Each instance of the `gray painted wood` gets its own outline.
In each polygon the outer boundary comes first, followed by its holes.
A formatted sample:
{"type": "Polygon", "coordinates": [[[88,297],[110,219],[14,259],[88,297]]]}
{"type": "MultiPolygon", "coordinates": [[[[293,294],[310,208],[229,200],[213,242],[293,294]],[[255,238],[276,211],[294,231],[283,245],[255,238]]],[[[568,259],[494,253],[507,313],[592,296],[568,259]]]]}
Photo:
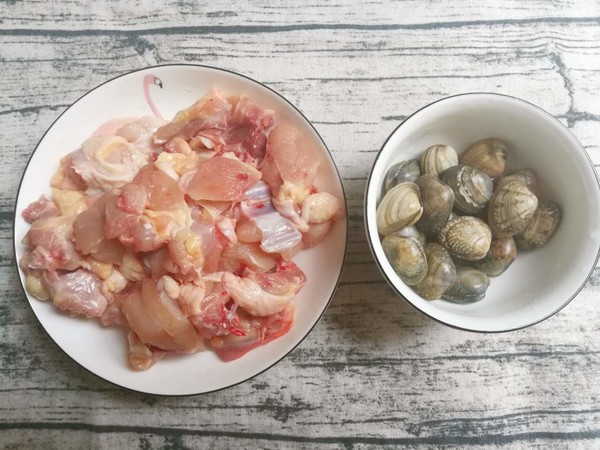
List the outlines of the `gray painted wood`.
{"type": "Polygon", "coordinates": [[[0,12],[0,140],[4,145],[0,157],[0,444],[4,448],[105,448],[260,447],[359,448],[379,446],[486,448],[596,448],[600,446],[600,307],[600,269],[574,302],[554,317],[530,329],[502,335],[478,335],[453,330],[431,321],[394,296],[372,262],[363,231],[362,198],[368,170],[387,135],[410,113],[440,97],[467,91],[505,92],[538,104],[567,124],[583,144],[598,169],[600,162],[600,6],[597,1],[408,1],[399,2],[307,1],[292,7],[283,2],[263,1],[244,7],[222,0],[202,4],[192,1],[83,2],[72,0],[54,3],[32,0],[3,2],[0,12]],[[38,139],[64,109],[93,86],[129,70],[167,62],[198,62],[245,73],[281,92],[311,119],[330,147],[343,178],[349,205],[349,251],[341,285],[326,315],[299,348],[272,369],[242,385],[202,397],[158,398],[123,391],[84,371],[63,354],[42,331],[21,293],[12,259],[12,219],[14,200],[22,171],[38,139]]]}

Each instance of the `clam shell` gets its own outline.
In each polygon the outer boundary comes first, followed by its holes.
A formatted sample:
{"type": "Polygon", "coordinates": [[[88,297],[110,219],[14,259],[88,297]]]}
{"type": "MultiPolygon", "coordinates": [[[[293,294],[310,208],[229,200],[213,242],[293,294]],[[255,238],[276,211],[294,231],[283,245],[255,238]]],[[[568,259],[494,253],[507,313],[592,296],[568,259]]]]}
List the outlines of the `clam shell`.
{"type": "Polygon", "coordinates": [[[416,183],[420,190],[423,207],[423,212],[416,225],[420,229],[427,233],[436,233],[446,223],[452,211],[454,203],[454,193],[452,189],[441,181],[436,175],[428,174],[420,177],[416,183]]]}
{"type": "Polygon", "coordinates": [[[483,209],[493,194],[493,183],[490,177],[484,173],[472,167],[461,165],[457,165],[446,170],[442,177],[443,181],[454,190],[455,198],[455,207],[461,211],[470,214],[474,214],[483,209]]]}
{"type": "Polygon", "coordinates": [[[407,238],[394,235],[387,235],[382,242],[382,246],[388,260],[395,271],[402,280],[408,285],[415,285],[423,280],[427,272],[427,263],[423,245],[417,240],[413,238],[407,238]]]}
{"type": "Polygon", "coordinates": [[[535,193],[537,186],[537,181],[535,173],[529,169],[521,169],[509,175],[507,175],[499,179],[497,183],[496,190],[506,183],[510,181],[519,181],[527,187],[531,192],[535,193]]]}
{"type": "Polygon", "coordinates": [[[385,190],[386,192],[399,183],[406,181],[415,182],[421,175],[419,164],[417,160],[408,160],[406,161],[402,161],[392,166],[387,172],[385,180],[385,190]]]}
{"type": "Polygon", "coordinates": [[[428,148],[421,157],[421,174],[432,174],[437,176],[450,167],[458,164],[458,157],[456,151],[451,146],[445,145],[435,145],[428,148]]]}
{"type": "Polygon", "coordinates": [[[442,298],[453,303],[465,304],[477,302],[483,299],[490,284],[490,279],[485,273],[470,267],[461,267],[457,269],[457,275],[455,283],[445,292],[442,298]]]}
{"type": "Polygon", "coordinates": [[[513,262],[517,255],[517,247],[513,238],[510,237],[506,238],[493,238],[490,247],[490,249],[484,258],[473,263],[474,267],[490,277],[496,277],[502,274],[513,262]]]}
{"type": "Polygon", "coordinates": [[[502,141],[493,138],[489,138],[477,142],[471,145],[466,151],[462,153],[459,159],[460,164],[475,168],[484,173],[491,178],[495,178],[501,176],[505,171],[507,152],[507,147],[502,141]]]}
{"type": "Polygon", "coordinates": [[[541,201],[538,206],[534,214],[532,219],[524,229],[515,236],[515,241],[518,248],[525,250],[531,250],[541,247],[547,243],[558,227],[560,223],[562,215],[561,211],[557,204],[551,201],[541,201]]]}
{"type": "Polygon", "coordinates": [[[488,223],[492,230],[495,237],[507,237],[515,235],[524,229],[531,220],[538,205],[538,199],[522,182],[515,180],[511,180],[501,185],[496,191],[490,200],[488,207],[488,223]]]}
{"type": "Polygon", "coordinates": [[[426,242],[426,238],[423,232],[422,232],[413,225],[402,228],[391,235],[396,236],[415,239],[420,242],[423,247],[426,242]]]}
{"type": "Polygon", "coordinates": [[[427,243],[424,248],[428,267],[426,276],[421,282],[414,286],[415,291],[422,297],[428,300],[432,300],[439,299],[449,287],[453,285],[456,279],[456,270],[453,262],[445,248],[436,243],[427,243]]]}
{"type": "Polygon", "coordinates": [[[423,209],[418,186],[414,183],[410,182],[402,182],[391,189],[385,195],[378,207],[376,213],[377,227],[380,234],[387,235],[413,224],[420,218],[423,209]]]}
{"type": "Polygon", "coordinates": [[[453,257],[468,261],[473,261],[481,259],[486,255],[489,250],[492,238],[492,234],[490,229],[482,220],[469,216],[461,216],[445,224],[440,231],[439,236],[440,243],[448,250],[453,257]]]}

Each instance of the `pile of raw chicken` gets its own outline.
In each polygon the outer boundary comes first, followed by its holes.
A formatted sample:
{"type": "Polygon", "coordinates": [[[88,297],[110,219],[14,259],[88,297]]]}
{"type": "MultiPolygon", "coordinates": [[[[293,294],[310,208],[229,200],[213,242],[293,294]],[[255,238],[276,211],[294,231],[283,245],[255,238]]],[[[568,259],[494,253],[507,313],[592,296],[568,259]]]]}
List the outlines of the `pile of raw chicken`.
{"type": "Polygon", "coordinates": [[[52,201],[43,196],[23,211],[23,217],[32,225],[23,241],[26,251],[20,261],[29,293],[42,300],[50,298],[57,307],[70,314],[99,319],[105,326],[118,325],[128,327],[129,359],[134,370],[145,370],[167,354],[188,354],[211,348],[225,361],[236,359],[251,349],[284,335],[293,324],[295,309],[291,300],[307,281],[304,273],[291,259],[299,250],[313,246],[323,239],[343,211],[340,201],[328,192],[318,192],[313,184],[320,158],[311,140],[288,123],[275,123],[273,112],[260,108],[246,96],[227,97],[215,89],[167,123],[153,117],[145,117],[93,135],[78,150],[64,157],[52,181],[52,201]]]}

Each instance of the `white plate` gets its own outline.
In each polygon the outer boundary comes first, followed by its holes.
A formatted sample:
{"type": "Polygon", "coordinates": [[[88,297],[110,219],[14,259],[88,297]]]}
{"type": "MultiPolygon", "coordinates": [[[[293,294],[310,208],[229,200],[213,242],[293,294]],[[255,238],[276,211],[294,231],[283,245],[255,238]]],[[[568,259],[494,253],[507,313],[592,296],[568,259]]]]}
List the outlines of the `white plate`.
{"type": "MultiPolygon", "coordinates": [[[[104,328],[98,321],[72,318],[60,312],[49,302],[42,302],[26,294],[30,305],[45,330],[61,349],[82,366],[103,379],[122,387],[141,392],[162,395],[185,395],[205,393],[228,387],[247,380],[269,368],[293,350],[316,324],[332,298],[340,277],[346,249],[347,223],[346,218],[338,221],[326,240],[315,248],[301,252],[294,260],[307,275],[307,283],[294,299],[296,307],[296,322],[285,336],[253,350],[238,360],[224,364],[212,351],[163,359],[148,371],[136,372],[129,368],[125,332],[117,328],[104,328]]],[[[179,110],[190,105],[215,86],[230,94],[245,93],[262,107],[275,110],[276,121],[288,120],[312,138],[322,155],[322,161],[315,184],[319,189],[334,193],[346,205],[340,178],[328,149],[310,122],[289,102],[276,92],[253,80],[235,73],[210,67],[191,65],[169,65],[148,68],[122,75],[95,88],[77,101],[60,116],[41,139],[26,168],[18,193],[15,222],[15,249],[17,260],[22,256],[24,248],[20,243],[30,226],[21,217],[22,210],[43,193],[50,195],[50,179],[58,167],[60,158],[75,149],[100,126],[113,118],[153,115],[144,95],[143,78],[150,73],[162,80],[162,88],[155,85],[149,86],[150,95],[160,113],[168,120],[179,110]]],[[[21,284],[25,279],[20,271],[21,284]]]]}

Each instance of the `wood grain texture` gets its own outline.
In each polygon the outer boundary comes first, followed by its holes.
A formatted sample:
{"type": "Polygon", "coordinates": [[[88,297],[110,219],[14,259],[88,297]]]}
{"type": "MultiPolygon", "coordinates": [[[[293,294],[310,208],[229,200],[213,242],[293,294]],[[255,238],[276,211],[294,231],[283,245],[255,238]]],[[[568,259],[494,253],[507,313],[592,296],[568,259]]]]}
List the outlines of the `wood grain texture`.
{"type": "Polygon", "coordinates": [[[483,5],[473,0],[388,2],[306,1],[292,7],[285,2],[260,1],[244,7],[228,1],[121,2],[5,1],[0,12],[0,139],[3,144],[0,166],[0,447],[9,448],[290,448],[450,447],[465,448],[596,448],[600,446],[600,307],[600,268],[574,302],[552,318],[532,328],[507,334],[481,335],[451,330],[429,319],[395,297],[373,264],[363,230],[362,203],[367,173],[387,135],[413,111],[443,96],[472,91],[504,92],[529,100],[555,115],[575,133],[599,169],[600,163],[600,3],[593,0],[528,2],[504,0],[483,5]],[[296,350],[269,371],[240,386],[203,396],[180,398],[158,398],[124,391],[96,378],[75,364],[49,340],[26,305],[12,260],[12,221],[14,201],[21,174],[39,138],[65,108],[95,85],[129,70],[169,62],[188,62],[212,65],[244,73],[279,91],[308,115],[329,146],[343,178],[349,209],[349,248],[341,286],[321,322],[296,350]]]}

